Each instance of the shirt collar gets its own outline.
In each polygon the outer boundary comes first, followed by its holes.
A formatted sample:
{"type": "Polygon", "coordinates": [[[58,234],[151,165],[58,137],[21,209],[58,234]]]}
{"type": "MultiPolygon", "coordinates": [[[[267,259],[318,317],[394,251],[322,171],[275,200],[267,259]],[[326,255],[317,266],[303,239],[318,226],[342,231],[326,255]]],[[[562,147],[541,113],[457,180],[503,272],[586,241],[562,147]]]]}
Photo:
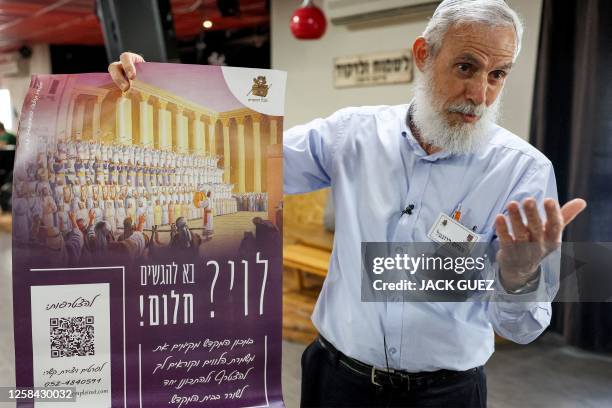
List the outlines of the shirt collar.
{"type": "Polygon", "coordinates": [[[424,150],[414,136],[408,124],[408,115],[410,108],[414,103],[414,99],[407,105],[403,105],[399,116],[400,124],[400,137],[406,141],[408,146],[412,152],[423,160],[433,162],[442,159],[448,158],[453,156],[448,152],[444,150],[442,150],[430,155],[424,150]]]}

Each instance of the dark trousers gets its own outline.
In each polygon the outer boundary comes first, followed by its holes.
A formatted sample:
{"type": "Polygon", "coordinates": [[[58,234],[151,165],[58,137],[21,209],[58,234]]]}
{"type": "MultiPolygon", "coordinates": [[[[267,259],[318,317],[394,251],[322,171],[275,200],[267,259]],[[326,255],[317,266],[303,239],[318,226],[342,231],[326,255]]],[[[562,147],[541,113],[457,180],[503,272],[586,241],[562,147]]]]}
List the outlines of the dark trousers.
{"type": "Polygon", "coordinates": [[[302,369],[301,408],[318,407],[414,407],[459,408],[486,407],[486,378],[483,366],[467,372],[460,372],[430,382],[424,387],[382,387],[372,383],[370,376],[354,371],[338,360],[339,356],[324,348],[316,339],[304,352],[301,361],[302,369]]]}

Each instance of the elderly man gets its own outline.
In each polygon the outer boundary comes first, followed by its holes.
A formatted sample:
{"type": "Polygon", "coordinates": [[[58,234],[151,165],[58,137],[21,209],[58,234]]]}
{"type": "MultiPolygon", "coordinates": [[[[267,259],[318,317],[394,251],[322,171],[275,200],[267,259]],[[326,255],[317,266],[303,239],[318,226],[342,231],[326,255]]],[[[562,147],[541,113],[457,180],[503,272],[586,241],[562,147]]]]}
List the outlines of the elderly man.
{"type": "MultiPolygon", "coordinates": [[[[418,72],[413,102],[403,105],[343,109],[326,118],[295,127],[284,133],[284,187],[286,193],[302,193],[331,186],[336,213],[336,232],[329,272],[312,317],[321,336],[306,349],[302,358],[302,406],[408,406],[469,407],[486,405],[486,382],[483,366],[494,351],[494,332],[521,344],[531,342],[549,325],[551,314],[550,302],[534,301],[532,294],[548,290],[541,276],[547,267],[542,261],[560,241],[563,229],[587,204],[578,198],[559,208],[552,162],[522,139],[495,124],[501,91],[520,50],[523,27],[517,15],[503,0],[445,0],[439,5],[421,37],[413,42],[413,56],[418,72]],[[432,242],[429,232],[441,215],[477,234],[480,241],[498,244],[495,301],[453,303],[417,302],[361,302],[361,242],[432,242]]],[[[136,74],[135,63],[144,61],[138,55],[126,53],[108,69],[118,86],[127,91],[136,74]]]]}

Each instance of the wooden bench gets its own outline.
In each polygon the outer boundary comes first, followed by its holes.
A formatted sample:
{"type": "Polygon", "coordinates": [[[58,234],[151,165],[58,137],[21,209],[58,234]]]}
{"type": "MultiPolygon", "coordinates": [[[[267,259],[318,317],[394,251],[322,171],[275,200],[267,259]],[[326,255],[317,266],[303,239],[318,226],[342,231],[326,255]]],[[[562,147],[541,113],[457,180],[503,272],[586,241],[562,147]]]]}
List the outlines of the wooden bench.
{"type": "Polygon", "coordinates": [[[302,291],[304,287],[303,273],[307,273],[322,277],[326,277],[328,269],[331,254],[330,250],[315,247],[300,242],[283,246],[283,267],[295,270],[298,281],[299,290],[302,291]]]}
{"type": "Polygon", "coordinates": [[[0,232],[12,233],[12,217],[10,212],[2,212],[0,209],[0,232]]]}

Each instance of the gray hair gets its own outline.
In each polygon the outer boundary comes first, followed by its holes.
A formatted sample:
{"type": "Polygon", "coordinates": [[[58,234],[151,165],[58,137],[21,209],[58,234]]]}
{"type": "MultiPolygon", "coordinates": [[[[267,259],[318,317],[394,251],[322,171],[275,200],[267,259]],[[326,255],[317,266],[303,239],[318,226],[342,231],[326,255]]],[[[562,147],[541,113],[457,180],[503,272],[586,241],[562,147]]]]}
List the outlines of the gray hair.
{"type": "Polygon", "coordinates": [[[514,28],[516,37],[516,47],[514,57],[515,61],[521,49],[522,38],[524,29],[521,20],[516,12],[506,4],[505,0],[444,0],[436,9],[426,28],[422,35],[430,48],[430,54],[432,57],[436,56],[440,49],[445,35],[452,26],[463,23],[481,23],[489,26],[500,27],[512,26],[514,28]]]}

